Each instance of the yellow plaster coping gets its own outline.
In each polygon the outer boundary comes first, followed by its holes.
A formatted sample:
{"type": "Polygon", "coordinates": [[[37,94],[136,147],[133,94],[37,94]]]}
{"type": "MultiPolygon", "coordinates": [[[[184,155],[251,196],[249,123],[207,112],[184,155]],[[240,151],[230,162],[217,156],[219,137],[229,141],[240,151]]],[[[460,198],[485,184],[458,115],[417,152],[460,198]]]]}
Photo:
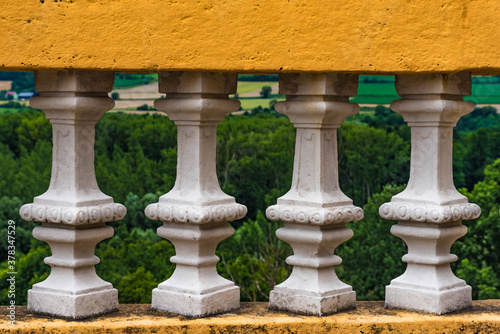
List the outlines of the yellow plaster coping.
{"type": "Polygon", "coordinates": [[[88,69],[135,72],[177,70],[200,70],[265,73],[294,72],[328,72],[332,71],[387,74],[471,71],[476,74],[500,74],[500,0],[417,0],[344,0],[340,1],[324,0],[118,0],[2,0],[0,6],[0,70],[74,69],[88,69]]]}
{"type": "Polygon", "coordinates": [[[26,307],[16,307],[16,326],[10,326],[7,322],[7,306],[1,306],[1,314],[0,333],[172,333],[282,333],[347,333],[351,334],[386,333],[438,334],[447,333],[496,333],[500,333],[500,300],[473,301],[473,309],[440,316],[395,310],[384,309],[384,302],[357,302],[357,309],[325,317],[303,316],[267,310],[267,303],[242,303],[241,309],[233,313],[199,319],[194,319],[151,311],[150,305],[120,305],[120,311],[82,321],[68,321],[26,314],[26,307]]]}

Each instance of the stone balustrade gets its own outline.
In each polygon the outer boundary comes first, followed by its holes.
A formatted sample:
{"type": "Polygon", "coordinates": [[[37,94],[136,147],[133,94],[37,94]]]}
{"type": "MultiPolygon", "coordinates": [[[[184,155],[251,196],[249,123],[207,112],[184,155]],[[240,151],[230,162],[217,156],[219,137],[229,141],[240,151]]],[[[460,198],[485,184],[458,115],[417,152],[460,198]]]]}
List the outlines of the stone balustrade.
{"type": "MultiPolygon", "coordinates": [[[[113,108],[113,101],[107,96],[113,85],[113,73],[73,70],[35,72],[35,80],[40,96],[31,100],[32,106],[43,110],[53,126],[53,166],[49,189],[19,210],[23,219],[42,223],[33,231],[34,237],[49,243],[53,255],[44,260],[51,268],[51,274],[46,280],[33,286],[28,295],[28,312],[73,319],[79,319],[113,311],[118,308],[117,290],[96,275],[94,265],[100,261],[93,253],[95,244],[113,235],[113,229],[104,223],[124,218],[127,209],[99,191],[94,172],[94,125],[105,112],[113,108]]],[[[287,100],[276,104],[276,110],[288,116],[297,129],[292,188],[266,211],[267,218],[285,223],[276,236],[291,245],[295,253],[286,260],[294,268],[290,277],[271,292],[269,308],[303,314],[321,316],[356,307],[356,288],[339,281],[334,268],[344,260],[334,254],[335,248],[352,237],[353,233],[345,224],[363,219],[363,209],[354,206],[338,187],[337,130],[347,117],[358,112],[359,107],[348,98],[357,94],[357,75],[337,73],[280,74],[280,90],[287,100]]],[[[172,241],[177,254],[169,260],[177,265],[172,276],[152,291],[154,310],[196,317],[200,317],[237,310],[240,304],[238,286],[218,275],[215,266],[219,259],[214,253],[218,243],[234,233],[228,222],[245,217],[246,208],[220,189],[215,169],[216,128],[226,115],[238,109],[240,103],[227,97],[236,92],[237,75],[233,73],[197,72],[159,72],[159,91],[167,96],[155,102],[156,109],[166,113],[178,128],[177,178],[173,189],[144,210],[148,218],[162,222],[157,235],[172,241]]],[[[380,216],[398,222],[390,231],[407,243],[410,252],[401,259],[408,264],[406,272],[387,287],[386,307],[440,314],[471,307],[471,288],[451,272],[450,263],[458,258],[449,253],[451,245],[468,231],[460,221],[479,217],[480,209],[457,192],[452,182],[452,129],[460,117],[473,109],[473,103],[463,101],[463,95],[470,95],[471,77],[469,73],[452,74],[413,74],[396,76],[396,89],[402,99],[393,102],[392,108],[402,115],[411,128],[411,172],[407,188],[380,208],[380,216]]]]}

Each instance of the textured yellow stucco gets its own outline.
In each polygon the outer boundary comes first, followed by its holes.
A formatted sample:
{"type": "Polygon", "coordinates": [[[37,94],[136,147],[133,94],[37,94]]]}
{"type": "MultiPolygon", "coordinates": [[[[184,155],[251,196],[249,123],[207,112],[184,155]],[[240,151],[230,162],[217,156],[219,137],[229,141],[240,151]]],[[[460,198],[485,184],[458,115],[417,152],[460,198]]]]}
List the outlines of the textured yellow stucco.
{"type": "Polygon", "coordinates": [[[0,0],[0,70],[66,69],[71,68],[125,71],[198,70],[248,72],[341,71],[364,73],[452,72],[469,70],[477,74],[500,74],[500,0],[252,0],[0,0]]]}
{"type": "MultiPolygon", "coordinates": [[[[267,303],[242,303],[241,309],[232,313],[200,319],[190,319],[185,317],[151,311],[150,305],[120,305],[120,311],[82,321],[68,321],[26,314],[26,307],[18,307],[16,311],[16,325],[11,327],[6,320],[0,323],[0,333],[29,333],[33,334],[50,333],[129,333],[189,333],[193,334],[212,333],[225,333],[229,334],[250,333],[254,334],[293,333],[375,334],[392,333],[433,334],[478,334],[500,334],[500,300],[473,301],[473,309],[442,316],[384,309],[384,302],[357,302],[357,309],[325,317],[303,316],[267,310],[267,303]]],[[[0,310],[0,316],[7,320],[7,310],[4,305],[0,310]]]]}

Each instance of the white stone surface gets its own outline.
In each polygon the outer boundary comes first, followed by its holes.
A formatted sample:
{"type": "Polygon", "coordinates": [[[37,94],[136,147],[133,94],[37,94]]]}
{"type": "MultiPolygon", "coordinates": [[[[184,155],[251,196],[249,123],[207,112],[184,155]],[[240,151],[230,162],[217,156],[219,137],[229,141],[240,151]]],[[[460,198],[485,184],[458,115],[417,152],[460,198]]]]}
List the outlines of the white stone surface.
{"type": "Polygon", "coordinates": [[[100,260],[93,254],[97,243],[113,235],[113,228],[105,226],[105,222],[122,219],[126,213],[126,207],[114,203],[112,198],[102,193],[99,189],[95,178],[94,165],[94,147],[95,125],[105,112],[113,108],[114,102],[107,96],[113,85],[114,73],[82,71],[56,71],[52,72],[35,72],[36,89],[41,95],[30,100],[31,106],[43,110],[53,126],[53,155],[51,180],[48,191],[35,198],[33,204],[26,204],[20,210],[20,214],[25,220],[42,222],[42,226],[36,227],[33,232],[34,237],[48,243],[53,255],[45,259],[45,263],[51,266],[51,273],[45,281],[35,284],[28,294],[28,311],[66,318],[79,319],[116,310],[118,309],[118,292],[108,283],[98,277],[94,267],[100,260]]]}
{"type": "Polygon", "coordinates": [[[157,311],[180,314],[192,317],[203,317],[228,312],[233,310],[237,310],[240,306],[240,292],[238,287],[233,284],[228,284],[227,289],[220,286],[213,292],[206,292],[201,294],[197,294],[192,291],[177,292],[176,289],[164,288],[160,286],[153,290],[152,301],[152,309],[157,311]]]}
{"type": "Polygon", "coordinates": [[[394,101],[391,105],[392,110],[401,114],[411,127],[411,163],[410,178],[406,189],[392,198],[391,202],[381,206],[379,211],[382,218],[399,220],[399,223],[391,228],[391,232],[405,241],[408,246],[408,254],[403,257],[403,261],[408,263],[405,273],[392,281],[386,289],[386,307],[408,309],[440,314],[471,307],[471,288],[462,280],[457,278],[451,271],[450,262],[456,261],[457,257],[449,252],[454,241],[466,234],[467,228],[461,224],[461,220],[477,218],[480,214],[480,209],[477,205],[468,203],[467,198],[459,193],[453,184],[452,163],[452,148],[453,128],[460,117],[474,109],[473,103],[463,101],[463,96],[471,94],[471,77],[467,72],[453,75],[440,75],[442,74],[396,76],[396,90],[403,99],[394,101]]]}
{"type": "Polygon", "coordinates": [[[149,205],[145,211],[147,218],[163,221],[163,226],[158,229],[158,235],[171,241],[176,248],[176,255],[169,260],[177,265],[172,276],[153,290],[152,308],[159,311],[175,313],[195,317],[201,317],[229,311],[239,308],[239,288],[232,282],[218,275],[216,268],[219,258],[214,254],[218,243],[234,233],[228,222],[244,217],[247,211],[245,206],[236,203],[234,198],[223,193],[218,183],[216,172],[216,125],[224,120],[225,115],[239,109],[239,101],[229,100],[228,95],[236,92],[237,82],[237,74],[231,74],[200,72],[165,72],[159,74],[159,91],[166,94],[166,98],[157,100],[154,104],[158,110],[165,112],[178,127],[178,149],[177,176],[175,184],[171,191],[160,197],[159,202],[149,205]]]}
{"type": "Polygon", "coordinates": [[[340,288],[332,291],[331,295],[326,294],[312,295],[308,295],[296,290],[290,290],[281,288],[277,288],[270,292],[270,301],[273,300],[270,304],[270,310],[282,310],[302,314],[318,316],[324,316],[341,311],[355,308],[356,302],[356,294],[350,287],[343,290],[340,288]],[[285,307],[280,307],[277,305],[288,305],[285,307]]]}
{"type": "Polygon", "coordinates": [[[34,313],[79,320],[106,313],[112,312],[118,310],[118,291],[113,288],[108,289],[102,289],[99,291],[75,295],[65,294],[49,291],[45,291],[37,289],[28,290],[29,306],[29,312],[34,313]]]}
{"type": "Polygon", "coordinates": [[[345,227],[345,223],[363,219],[363,210],[352,205],[352,201],[341,191],[338,183],[337,130],[347,117],[359,112],[359,105],[349,102],[349,97],[357,93],[357,76],[344,74],[280,74],[280,93],[288,95],[286,102],[280,102],[275,105],[276,110],[287,115],[297,129],[292,188],[265,212],[269,220],[279,220],[285,223],[277,232],[277,237],[293,246],[294,255],[287,258],[286,262],[294,266],[291,276],[284,282],[276,286],[270,295],[270,309],[275,309],[320,316],[355,307],[355,293],[350,286],[340,281],[335,272],[334,266],[343,261],[333,253],[336,247],[353,236],[352,231],[345,227]]]}

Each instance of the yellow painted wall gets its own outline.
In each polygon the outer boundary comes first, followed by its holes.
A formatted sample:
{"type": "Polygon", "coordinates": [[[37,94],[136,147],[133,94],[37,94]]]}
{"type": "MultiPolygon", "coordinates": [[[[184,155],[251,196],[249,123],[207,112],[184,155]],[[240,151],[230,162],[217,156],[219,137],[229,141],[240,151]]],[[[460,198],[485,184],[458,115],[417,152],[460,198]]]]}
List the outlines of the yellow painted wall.
{"type": "Polygon", "coordinates": [[[123,71],[198,70],[212,70],[248,72],[311,71],[344,71],[366,73],[452,72],[470,70],[477,74],[500,74],[500,0],[21,0],[0,0],[0,70],[19,70],[75,68],[123,71]]]}

